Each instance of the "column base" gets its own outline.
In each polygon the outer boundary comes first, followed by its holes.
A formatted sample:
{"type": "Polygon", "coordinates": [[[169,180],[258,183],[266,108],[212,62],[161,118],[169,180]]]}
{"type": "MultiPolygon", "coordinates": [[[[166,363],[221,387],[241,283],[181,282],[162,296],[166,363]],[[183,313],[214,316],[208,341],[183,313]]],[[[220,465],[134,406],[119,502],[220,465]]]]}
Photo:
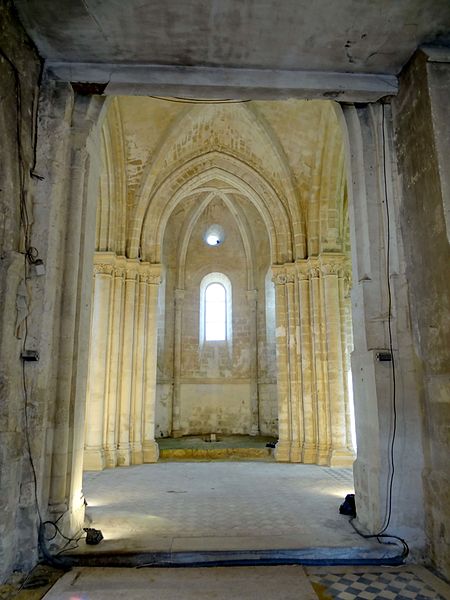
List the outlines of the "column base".
{"type": "Polygon", "coordinates": [[[295,463],[301,463],[302,461],[302,448],[300,443],[298,442],[294,442],[291,444],[290,453],[290,462],[295,463]]]}
{"type": "Polygon", "coordinates": [[[129,444],[119,445],[117,452],[117,466],[129,466],[131,463],[131,453],[129,444]]]}
{"type": "Polygon", "coordinates": [[[87,471],[102,471],[105,467],[105,458],[103,448],[85,448],[84,453],[83,465],[83,469],[87,471]]]}
{"type": "Polygon", "coordinates": [[[275,447],[274,456],[277,462],[290,462],[290,442],[284,442],[278,441],[275,447]]]}
{"type": "Polygon", "coordinates": [[[323,466],[329,466],[330,454],[330,449],[327,447],[320,447],[317,449],[316,460],[316,464],[323,466]]]}
{"type": "Polygon", "coordinates": [[[355,456],[353,452],[347,448],[332,449],[329,456],[329,466],[340,467],[352,467],[355,460],[355,456]]]}
{"type": "Polygon", "coordinates": [[[112,449],[106,449],[105,452],[105,468],[112,468],[116,467],[117,463],[117,452],[116,448],[112,449]]]}
{"type": "Polygon", "coordinates": [[[144,442],[143,447],[143,463],[157,463],[159,456],[159,447],[157,443],[153,440],[154,441],[148,441],[144,442]]]}
{"type": "Polygon", "coordinates": [[[302,455],[302,462],[306,464],[314,464],[316,461],[317,453],[317,449],[315,445],[308,444],[304,444],[303,446],[302,455]]]}
{"type": "Polygon", "coordinates": [[[143,459],[143,453],[142,446],[139,444],[138,446],[132,449],[131,454],[131,461],[133,465],[139,464],[143,464],[144,460],[143,459]]]}

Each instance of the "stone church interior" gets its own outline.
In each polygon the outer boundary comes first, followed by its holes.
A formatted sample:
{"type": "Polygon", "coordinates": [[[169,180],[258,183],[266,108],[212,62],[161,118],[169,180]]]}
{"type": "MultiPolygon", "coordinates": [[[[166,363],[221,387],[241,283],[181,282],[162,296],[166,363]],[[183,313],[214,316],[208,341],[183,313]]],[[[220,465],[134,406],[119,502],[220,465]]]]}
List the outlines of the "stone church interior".
{"type": "MultiPolygon", "coordinates": [[[[346,488],[355,493],[357,530],[373,538],[387,536],[407,545],[410,561],[428,566],[450,580],[449,467],[450,347],[450,5],[444,0],[404,0],[375,3],[325,0],[323,14],[314,3],[238,1],[135,2],[5,0],[0,7],[1,152],[0,369],[0,473],[1,489],[0,584],[15,571],[28,571],[41,559],[83,561],[83,552],[67,553],[67,541],[80,541],[82,529],[111,516],[95,502],[106,489],[122,508],[135,503],[136,524],[155,519],[157,535],[178,535],[186,513],[178,496],[192,473],[200,473],[191,490],[199,511],[206,483],[231,486],[218,503],[217,537],[231,527],[226,512],[250,480],[265,507],[274,504],[269,493],[285,499],[292,518],[311,522],[311,535],[325,548],[337,545],[321,525],[346,488]],[[322,487],[324,474],[346,486],[329,486],[327,503],[306,496],[322,487]],[[143,514],[146,498],[157,494],[165,519],[143,514]],[[294,487],[303,488],[304,509],[295,506],[294,487]],[[126,485],[141,481],[139,495],[127,495],[126,485]]],[[[351,552],[367,543],[345,522],[342,533],[351,552]]],[[[120,553],[120,522],[104,538],[120,553]]],[[[259,528],[258,498],[251,498],[248,516],[259,528]]],[[[188,551],[211,549],[197,541],[188,551]]],[[[303,548],[300,537],[289,548],[303,548]]],[[[263,549],[277,547],[268,538],[263,549]]],[[[290,522],[288,512],[277,527],[290,522]]]]}

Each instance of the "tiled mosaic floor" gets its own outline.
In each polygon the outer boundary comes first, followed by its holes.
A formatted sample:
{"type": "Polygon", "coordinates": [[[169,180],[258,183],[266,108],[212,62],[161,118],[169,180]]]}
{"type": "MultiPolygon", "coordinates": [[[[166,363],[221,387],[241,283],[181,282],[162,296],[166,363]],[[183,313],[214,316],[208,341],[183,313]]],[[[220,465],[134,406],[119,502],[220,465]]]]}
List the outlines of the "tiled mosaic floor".
{"type": "Polygon", "coordinates": [[[348,566],[344,572],[329,572],[329,568],[315,569],[307,569],[309,578],[313,584],[318,597],[324,600],[334,599],[340,600],[447,600],[450,596],[448,587],[423,568],[406,566],[399,569],[390,570],[386,568],[366,567],[362,571],[348,566]]]}

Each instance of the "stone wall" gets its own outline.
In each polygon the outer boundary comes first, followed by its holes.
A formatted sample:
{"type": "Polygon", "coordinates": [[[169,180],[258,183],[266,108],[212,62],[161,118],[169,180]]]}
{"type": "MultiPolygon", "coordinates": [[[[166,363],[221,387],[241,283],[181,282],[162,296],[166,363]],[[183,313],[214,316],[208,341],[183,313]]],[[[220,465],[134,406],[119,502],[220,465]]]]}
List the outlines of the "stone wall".
{"type": "MultiPolygon", "coordinates": [[[[36,555],[36,519],[34,493],[25,435],[25,399],[23,390],[21,352],[23,346],[33,347],[33,340],[27,336],[25,319],[29,311],[31,288],[27,279],[28,267],[25,263],[24,249],[30,244],[29,233],[23,225],[25,206],[30,224],[32,220],[32,202],[29,192],[31,171],[34,167],[35,122],[41,65],[39,57],[32,44],[16,19],[9,1],[0,4],[0,86],[2,93],[0,116],[1,143],[0,148],[0,406],[0,579],[22,561],[17,554],[21,545],[27,539],[31,562],[36,555]],[[21,205],[23,217],[21,226],[21,205]]],[[[38,433],[42,427],[41,415],[32,395],[28,400],[29,433],[32,439],[39,438],[33,444],[40,473],[38,457],[42,451],[42,438],[38,433]]],[[[25,366],[25,376],[29,387],[28,379],[38,366],[29,364],[25,366]]]]}
{"type": "Polygon", "coordinates": [[[252,433],[277,434],[277,407],[275,361],[275,340],[266,336],[266,276],[270,263],[270,251],[267,231],[257,212],[248,202],[241,203],[240,210],[247,213],[246,226],[251,233],[246,242],[250,246],[251,258],[246,256],[242,234],[235,219],[227,206],[219,199],[208,204],[193,226],[188,241],[184,259],[180,262],[180,247],[183,243],[183,232],[195,202],[186,203],[182,211],[175,212],[168,223],[164,239],[163,258],[165,269],[165,317],[161,335],[158,374],[159,401],[156,408],[156,422],[157,436],[171,434],[181,435],[214,433],[235,434],[247,434],[252,433]],[[201,338],[200,322],[202,317],[200,308],[201,282],[206,275],[215,272],[225,275],[231,283],[231,327],[226,341],[206,341],[201,338]],[[226,238],[218,247],[207,246],[204,239],[206,229],[215,223],[221,224],[226,238]],[[254,424],[252,420],[252,394],[257,404],[254,424]],[[172,406],[178,412],[172,424],[172,406]],[[173,396],[169,386],[173,379],[173,396]],[[265,387],[262,397],[260,393],[263,383],[265,387]]]}
{"type": "Polygon", "coordinates": [[[450,508],[448,500],[450,493],[449,459],[450,445],[448,434],[450,415],[450,247],[449,243],[450,169],[450,61],[439,55],[436,63],[434,53],[419,52],[401,75],[399,96],[393,102],[396,138],[403,195],[400,216],[400,223],[405,245],[405,260],[410,293],[410,303],[414,340],[415,362],[423,377],[420,389],[425,463],[423,474],[425,494],[424,509],[432,559],[437,567],[450,577],[450,508]]]}

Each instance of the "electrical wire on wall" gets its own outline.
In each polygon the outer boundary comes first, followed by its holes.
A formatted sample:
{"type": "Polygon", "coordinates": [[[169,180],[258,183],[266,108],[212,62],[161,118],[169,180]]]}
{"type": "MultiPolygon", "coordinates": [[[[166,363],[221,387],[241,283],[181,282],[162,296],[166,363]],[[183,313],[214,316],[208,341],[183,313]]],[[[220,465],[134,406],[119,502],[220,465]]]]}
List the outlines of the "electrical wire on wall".
{"type": "Polygon", "coordinates": [[[392,327],[392,309],[391,270],[390,264],[391,260],[391,242],[390,219],[389,196],[387,183],[386,150],[386,139],[385,130],[386,124],[384,103],[382,106],[382,157],[383,179],[383,188],[386,216],[386,278],[388,302],[388,333],[389,347],[391,359],[392,393],[392,432],[390,438],[388,451],[389,471],[387,486],[385,518],[379,531],[374,534],[365,534],[358,530],[353,521],[355,517],[350,518],[350,522],[355,531],[365,539],[376,538],[381,544],[383,539],[394,539],[401,542],[403,548],[402,557],[405,558],[409,553],[409,547],[405,540],[397,536],[385,533],[390,525],[392,514],[392,499],[395,470],[395,458],[394,454],[397,429],[397,401],[396,378],[396,367],[393,344],[392,327]]]}
{"type": "MultiPolygon", "coordinates": [[[[57,559],[48,551],[47,542],[52,540],[58,535],[66,541],[66,546],[73,542],[78,542],[82,536],[76,538],[65,536],[61,530],[58,524],[64,513],[55,521],[49,520],[43,520],[39,499],[38,486],[38,478],[32,451],[30,435],[30,395],[28,387],[26,372],[26,362],[23,358],[27,352],[28,328],[28,317],[29,307],[27,298],[26,313],[23,320],[24,329],[21,347],[21,373],[24,415],[24,432],[26,449],[32,475],[34,502],[38,520],[38,548],[47,563],[57,566],[61,566],[57,559]],[[54,531],[51,537],[46,537],[46,530],[49,526],[53,527],[54,531]]],[[[31,227],[26,188],[27,166],[24,158],[23,143],[23,130],[22,91],[19,71],[11,59],[10,59],[0,47],[0,56],[7,62],[11,69],[14,77],[14,89],[16,109],[16,128],[15,133],[17,150],[19,189],[19,207],[20,229],[22,240],[21,244],[24,261],[24,276],[25,286],[30,278],[30,266],[41,264],[38,250],[31,245],[31,227]]],[[[32,164],[29,170],[29,176],[38,180],[44,179],[35,172],[37,153],[37,102],[35,102],[32,113],[33,122],[30,142],[33,152],[32,164]]],[[[14,592],[14,596],[24,587],[30,575],[28,573],[19,589],[14,592]]],[[[42,74],[42,68],[38,80],[38,89],[42,74]]]]}
{"type": "Polygon", "coordinates": [[[237,100],[231,99],[209,99],[189,98],[173,97],[153,96],[149,96],[152,98],[158,100],[170,102],[175,103],[190,104],[211,105],[232,104],[236,104],[247,103],[251,101],[250,99],[237,100]]]}

